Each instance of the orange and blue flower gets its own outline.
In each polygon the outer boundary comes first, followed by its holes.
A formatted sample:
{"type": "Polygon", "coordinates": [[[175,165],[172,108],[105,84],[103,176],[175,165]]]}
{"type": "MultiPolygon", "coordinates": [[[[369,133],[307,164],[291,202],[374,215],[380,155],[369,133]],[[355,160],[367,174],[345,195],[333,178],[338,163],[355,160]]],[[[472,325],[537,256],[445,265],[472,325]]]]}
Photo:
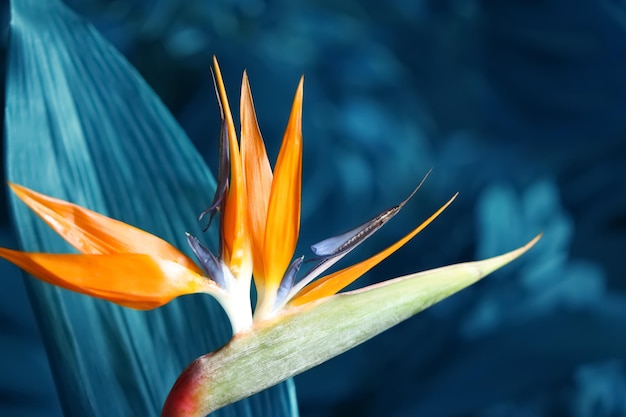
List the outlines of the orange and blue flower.
{"type": "Polygon", "coordinates": [[[383,212],[361,226],[313,245],[312,267],[298,278],[305,257],[293,258],[299,234],[301,203],[303,78],[298,85],[276,164],[272,171],[256,116],[247,75],[243,76],[240,103],[240,137],[239,142],[219,66],[214,59],[216,88],[222,116],[220,143],[220,168],[216,193],[210,208],[204,212],[212,218],[220,212],[220,247],[217,257],[194,236],[187,235],[187,239],[201,267],[176,248],[156,236],[82,207],[41,194],[16,184],[10,185],[15,194],[81,254],[32,253],[0,248],[0,256],[40,279],[54,285],[136,309],[150,309],[162,306],[178,296],[196,293],[205,293],[217,298],[230,318],[234,333],[244,330],[254,322],[270,318],[286,306],[302,305],[339,292],[402,246],[429,224],[451,203],[455,196],[425,221],[393,245],[366,260],[319,278],[324,272],[375,232],[400,211],[406,201],[383,212]],[[253,314],[250,298],[252,279],[256,288],[257,301],[253,314]]]}

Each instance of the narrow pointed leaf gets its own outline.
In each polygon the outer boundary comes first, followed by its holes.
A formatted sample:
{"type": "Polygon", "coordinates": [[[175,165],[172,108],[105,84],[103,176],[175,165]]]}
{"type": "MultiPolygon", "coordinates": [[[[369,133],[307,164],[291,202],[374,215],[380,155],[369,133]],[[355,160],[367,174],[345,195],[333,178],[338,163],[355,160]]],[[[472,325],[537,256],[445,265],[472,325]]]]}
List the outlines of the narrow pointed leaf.
{"type": "Polygon", "coordinates": [[[523,247],[500,256],[481,261],[453,265],[402,277],[358,290],[325,298],[303,306],[289,309],[275,319],[260,323],[248,333],[241,334],[220,350],[199,358],[190,365],[181,376],[168,397],[162,417],[201,417],[223,406],[252,394],[321,363],[361,343],[475,282],[523,254],[537,242],[538,236],[523,247]]]}
{"type": "MultiPolygon", "coordinates": [[[[5,124],[8,179],[43,193],[73,202],[155,234],[179,248],[186,248],[185,230],[198,235],[202,233],[195,217],[209,202],[216,185],[203,160],[165,107],[132,67],[94,29],[57,0],[13,0],[11,4],[11,30],[8,55],[5,124]]],[[[181,371],[192,359],[221,345],[230,337],[230,326],[217,302],[204,295],[185,296],[153,311],[139,312],[69,291],[26,277],[27,288],[45,344],[65,417],[158,416],[167,393],[181,371]]],[[[72,248],[16,198],[11,198],[13,216],[20,245],[28,251],[64,253],[72,248]]],[[[293,385],[289,383],[228,408],[220,415],[224,417],[263,415],[296,416],[293,385]]]]}

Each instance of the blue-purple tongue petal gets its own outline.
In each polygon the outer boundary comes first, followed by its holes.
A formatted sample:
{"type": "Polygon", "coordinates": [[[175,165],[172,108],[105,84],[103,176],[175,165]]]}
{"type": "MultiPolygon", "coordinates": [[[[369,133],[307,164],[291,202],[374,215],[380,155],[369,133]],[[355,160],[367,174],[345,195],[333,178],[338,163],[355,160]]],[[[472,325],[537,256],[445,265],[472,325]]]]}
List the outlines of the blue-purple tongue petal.
{"type": "Polygon", "coordinates": [[[222,209],[227,193],[229,182],[228,184],[230,169],[230,154],[228,128],[226,124],[224,111],[218,90],[214,73],[211,68],[211,72],[215,94],[218,102],[220,113],[221,123],[221,127],[219,145],[219,168],[217,184],[215,194],[212,202],[209,208],[202,212],[197,221],[201,221],[205,215],[210,214],[209,220],[203,231],[208,230],[217,211],[222,209]]]}
{"type": "Polygon", "coordinates": [[[387,222],[396,215],[421,187],[431,171],[428,171],[424,177],[408,197],[399,204],[384,211],[365,223],[349,231],[339,235],[325,239],[311,246],[312,251],[319,256],[317,264],[307,272],[300,282],[291,290],[290,297],[293,296],[305,286],[312,281],[375,233],[387,222]]]}
{"type": "Polygon", "coordinates": [[[218,258],[215,257],[210,250],[203,246],[196,237],[188,233],[186,233],[187,242],[196,256],[202,267],[207,273],[209,278],[211,279],[222,288],[227,288],[221,263],[218,258]]]}
{"type": "Polygon", "coordinates": [[[210,214],[208,224],[202,229],[205,231],[209,228],[215,215],[223,206],[228,188],[228,183],[230,168],[230,160],[229,143],[228,130],[222,114],[222,122],[220,135],[219,154],[219,170],[216,191],[210,207],[201,213],[198,219],[200,222],[206,214],[210,214]]]}
{"type": "Polygon", "coordinates": [[[292,288],[295,281],[295,278],[304,260],[304,255],[294,260],[288,269],[284,276],[278,289],[275,304],[276,306],[280,305],[285,299],[289,293],[292,288]]]}
{"type": "Polygon", "coordinates": [[[325,239],[311,246],[311,249],[316,255],[325,257],[330,256],[335,256],[349,252],[368,238],[381,228],[384,224],[396,215],[401,209],[413,196],[421,186],[430,173],[430,170],[418,185],[406,199],[399,204],[384,211],[365,223],[349,231],[339,235],[325,239]]]}

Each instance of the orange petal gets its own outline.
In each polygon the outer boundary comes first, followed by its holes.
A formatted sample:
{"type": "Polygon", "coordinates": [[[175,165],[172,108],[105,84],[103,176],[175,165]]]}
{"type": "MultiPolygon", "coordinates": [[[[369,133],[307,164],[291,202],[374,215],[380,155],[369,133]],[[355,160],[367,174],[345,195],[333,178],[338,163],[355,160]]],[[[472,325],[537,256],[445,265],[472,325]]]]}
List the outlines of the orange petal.
{"type": "Polygon", "coordinates": [[[349,285],[372,268],[385,259],[406,243],[427,226],[449,206],[459,193],[457,193],[445,204],[415,229],[398,241],[384,250],[373,256],[361,262],[333,273],[314,282],[308,285],[289,302],[290,305],[301,305],[336,293],[349,285]]]}
{"type": "Polygon", "coordinates": [[[302,149],[302,125],[301,121],[303,93],[303,78],[301,78],[295,96],[290,116],[276,164],[269,203],[267,221],[264,242],[264,261],[267,292],[275,292],[279,285],[282,278],[292,259],[298,238],[300,222],[301,193],[302,149]]]}
{"type": "Polygon", "coordinates": [[[254,261],[254,277],[257,282],[263,281],[264,269],[262,256],[268,207],[272,183],[272,172],[256,116],[247,75],[244,71],[242,82],[240,105],[241,129],[241,153],[244,169],[249,210],[248,211],[254,261]]]}
{"type": "Polygon", "coordinates": [[[224,245],[222,255],[224,260],[236,278],[251,264],[250,253],[250,244],[247,229],[246,199],[243,169],[233,120],[220,69],[216,58],[213,57],[214,68],[221,106],[223,110],[223,116],[228,130],[231,170],[231,175],[228,195],[225,206],[222,221],[222,237],[224,245]]]}
{"type": "Polygon", "coordinates": [[[30,274],[48,283],[97,298],[101,298],[127,307],[144,310],[161,306],[178,296],[200,292],[213,293],[221,290],[216,284],[175,262],[159,259],[143,254],[52,254],[23,252],[0,248],[0,256],[18,266],[30,274]]]}
{"type": "Polygon", "coordinates": [[[122,222],[68,202],[41,194],[19,185],[10,183],[13,192],[32,210],[43,219],[46,223],[69,243],[82,253],[89,254],[138,253],[149,255],[153,257],[176,262],[198,273],[201,271],[194,262],[173,246],[158,237],[122,222]]]}

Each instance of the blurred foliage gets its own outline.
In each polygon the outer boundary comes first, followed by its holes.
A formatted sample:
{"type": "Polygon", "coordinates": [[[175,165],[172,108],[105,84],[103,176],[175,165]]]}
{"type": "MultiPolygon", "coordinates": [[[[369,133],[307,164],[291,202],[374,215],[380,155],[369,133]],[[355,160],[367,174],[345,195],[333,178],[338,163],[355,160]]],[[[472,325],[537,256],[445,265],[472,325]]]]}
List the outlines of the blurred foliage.
{"type": "MultiPolygon", "coordinates": [[[[508,251],[542,229],[545,238],[526,258],[493,277],[358,348],[296,378],[301,414],[305,417],[322,416],[625,416],[624,393],[626,366],[624,251],[626,244],[626,3],[615,0],[588,2],[549,1],[441,0],[343,1],[317,0],[184,0],[74,0],[67,3],[91,22],[132,62],[170,108],[215,172],[218,119],[208,67],[211,54],[219,57],[230,94],[236,97],[242,69],[248,70],[262,130],[273,161],[282,135],[291,99],[300,74],[305,73],[305,138],[302,242],[311,243],[354,226],[405,197],[431,166],[434,172],[408,208],[353,257],[363,257],[389,243],[425,217],[457,189],[462,194],[452,208],[399,253],[362,279],[361,284],[421,269],[508,251]]],[[[23,384],[20,392],[3,390],[2,398],[27,398],[34,393],[23,384]]],[[[10,329],[18,312],[2,312],[3,330],[10,329]]],[[[11,333],[34,345],[33,329],[27,334],[11,333]]],[[[20,354],[23,363],[42,364],[20,354]]],[[[3,360],[2,366],[17,366],[16,360],[3,360]]]]}

